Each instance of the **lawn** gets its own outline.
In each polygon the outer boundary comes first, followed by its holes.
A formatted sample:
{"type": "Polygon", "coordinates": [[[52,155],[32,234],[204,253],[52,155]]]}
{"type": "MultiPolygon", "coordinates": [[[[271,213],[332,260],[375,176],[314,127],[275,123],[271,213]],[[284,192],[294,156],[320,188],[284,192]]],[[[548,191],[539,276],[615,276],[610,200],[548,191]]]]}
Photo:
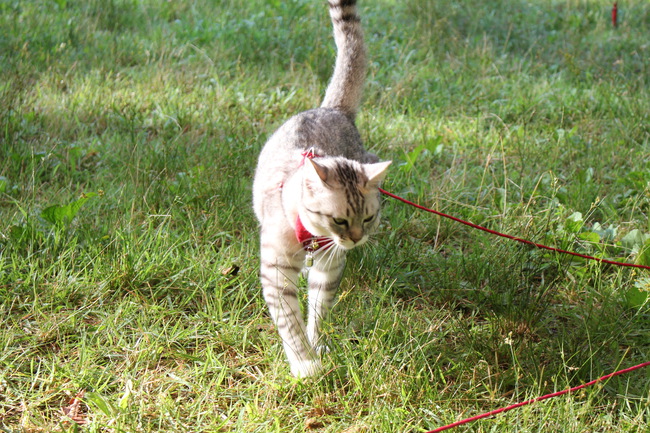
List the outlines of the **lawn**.
{"type": "MultiPolygon", "coordinates": [[[[259,151],[272,130],[293,114],[319,105],[336,55],[324,0],[176,1],[150,0],[0,0],[0,432],[424,432],[467,417],[587,382],[618,369],[650,361],[650,270],[614,266],[524,246],[385,199],[382,228],[371,244],[351,253],[339,298],[325,331],[330,341],[325,375],[301,382],[291,377],[263,300],[259,283],[257,224],[251,208],[251,182],[259,151]]],[[[384,188],[425,206],[531,241],[609,259],[650,266],[650,4],[643,0],[619,1],[619,27],[611,26],[612,1],[563,0],[470,2],[442,0],[359,0],[370,60],[365,97],[357,123],[368,150],[394,162],[384,188]]],[[[450,430],[461,432],[646,432],[650,430],[650,368],[643,368],[576,392],[450,430]]]]}

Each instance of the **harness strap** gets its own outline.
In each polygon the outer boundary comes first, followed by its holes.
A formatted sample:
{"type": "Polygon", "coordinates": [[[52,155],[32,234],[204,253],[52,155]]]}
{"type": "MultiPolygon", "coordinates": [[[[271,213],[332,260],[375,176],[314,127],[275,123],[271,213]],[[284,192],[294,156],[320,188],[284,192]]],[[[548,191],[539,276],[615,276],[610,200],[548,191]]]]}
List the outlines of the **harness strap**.
{"type": "MultiPolygon", "coordinates": [[[[314,252],[322,248],[325,249],[329,248],[334,242],[329,238],[320,236],[315,236],[306,229],[301,220],[298,214],[295,224],[295,232],[296,238],[309,253],[314,252]]],[[[312,159],[320,156],[316,154],[315,155],[313,147],[301,154],[303,157],[298,167],[304,165],[306,159],[312,159]]]]}

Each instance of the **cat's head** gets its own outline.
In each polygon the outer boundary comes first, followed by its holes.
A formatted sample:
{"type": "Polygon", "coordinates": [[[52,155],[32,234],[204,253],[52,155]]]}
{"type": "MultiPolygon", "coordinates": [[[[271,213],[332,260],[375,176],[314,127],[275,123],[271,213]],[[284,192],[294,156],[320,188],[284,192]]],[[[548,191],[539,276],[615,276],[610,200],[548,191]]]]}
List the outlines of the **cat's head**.
{"type": "Polygon", "coordinates": [[[345,249],[351,249],[366,242],[369,235],[375,231],[379,224],[380,202],[379,186],[386,174],[391,161],[365,164],[343,158],[324,158],[317,161],[308,158],[303,167],[303,182],[300,213],[303,224],[313,235],[331,238],[339,246],[345,249]]]}

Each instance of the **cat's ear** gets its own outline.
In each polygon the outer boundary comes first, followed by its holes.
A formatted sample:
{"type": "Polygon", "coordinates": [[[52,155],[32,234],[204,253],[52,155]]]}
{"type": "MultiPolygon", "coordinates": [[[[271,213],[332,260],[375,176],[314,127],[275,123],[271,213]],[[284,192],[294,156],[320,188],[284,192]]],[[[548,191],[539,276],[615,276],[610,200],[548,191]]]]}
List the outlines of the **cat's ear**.
{"type": "Polygon", "coordinates": [[[368,179],[367,186],[370,187],[374,187],[378,188],[380,183],[383,181],[386,176],[388,168],[393,161],[386,161],[382,162],[370,164],[365,164],[363,165],[365,173],[368,179]]]}
{"type": "Polygon", "coordinates": [[[314,179],[312,180],[321,179],[322,183],[327,184],[327,180],[328,178],[329,172],[328,168],[317,163],[312,159],[307,159],[308,162],[305,163],[305,167],[307,171],[307,179],[314,179]]]}

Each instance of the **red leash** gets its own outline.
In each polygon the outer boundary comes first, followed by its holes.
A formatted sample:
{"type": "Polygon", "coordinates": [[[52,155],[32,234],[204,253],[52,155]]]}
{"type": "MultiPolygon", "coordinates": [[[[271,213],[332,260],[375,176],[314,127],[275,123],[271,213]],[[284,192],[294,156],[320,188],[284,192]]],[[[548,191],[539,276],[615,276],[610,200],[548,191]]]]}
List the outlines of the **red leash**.
{"type": "Polygon", "coordinates": [[[495,410],[459,421],[427,432],[428,433],[435,433],[440,432],[474,421],[485,418],[523,406],[539,401],[555,397],[572,392],[587,387],[616,376],[631,372],[635,370],[650,366],[650,362],[646,362],[641,364],[611,373],[592,381],[572,388],[542,396],[529,400],[511,405],[507,407],[495,410]]]}
{"type": "Polygon", "coordinates": [[[476,229],[498,236],[509,239],[539,248],[561,253],[575,256],[604,263],[620,266],[639,268],[650,270],[650,266],[643,265],[609,260],[552,247],[537,243],[521,238],[495,231],[452,216],[417,204],[380,188],[379,191],[383,194],[417,208],[452,220],[476,229]]]}
{"type": "MultiPolygon", "coordinates": [[[[615,265],[647,269],[650,269],[649,266],[613,261],[551,247],[536,243],[528,240],[498,232],[472,223],[417,204],[380,188],[381,193],[395,199],[425,211],[441,216],[482,231],[539,248],[580,257],[587,259],[615,265]]],[[[587,383],[561,391],[549,394],[475,416],[426,432],[429,433],[437,433],[465,424],[481,419],[489,417],[520,407],[543,400],[555,397],[576,391],[616,376],[631,372],[635,370],[650,366],[650,362],[645,362],[638,365],[614,372],[587,383]]]]}

